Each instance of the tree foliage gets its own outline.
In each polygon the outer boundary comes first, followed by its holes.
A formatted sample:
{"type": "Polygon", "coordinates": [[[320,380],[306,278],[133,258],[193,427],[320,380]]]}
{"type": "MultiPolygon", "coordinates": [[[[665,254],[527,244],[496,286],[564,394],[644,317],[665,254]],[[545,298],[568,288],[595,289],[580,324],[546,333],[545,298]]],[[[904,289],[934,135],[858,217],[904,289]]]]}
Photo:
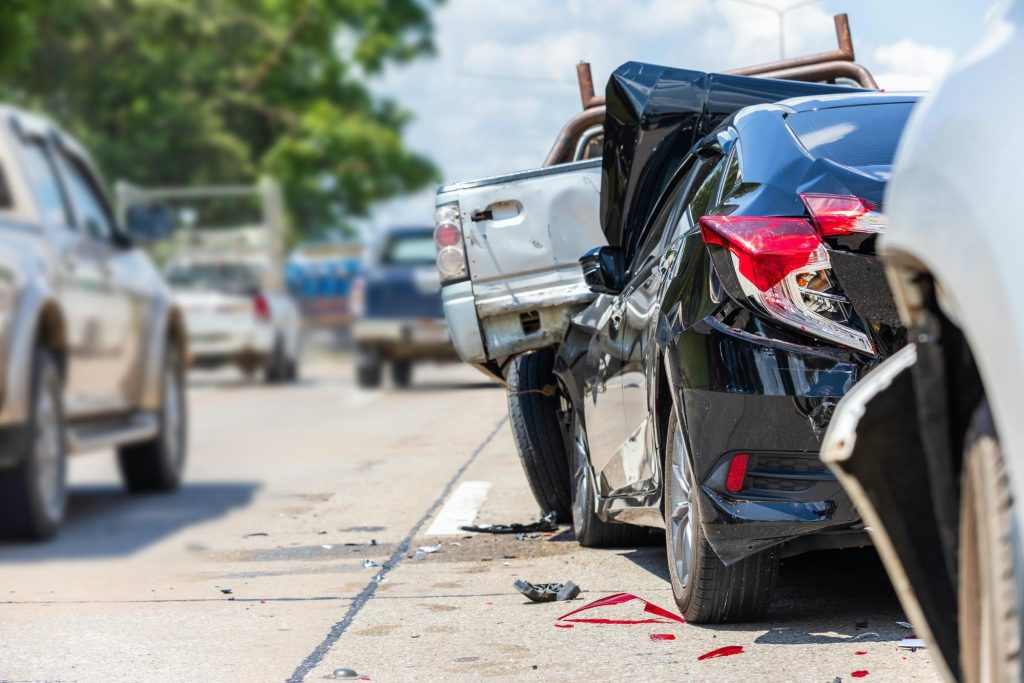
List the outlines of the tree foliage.
{"type": "Polygon", "coordinates": [[[430,162],[406,149],[401,134],[409,116],[392,102],[375,98],[365,83],[387,65],[406,62],[432,51],[429,9],[440,0],[6,0],[0,4],[0,97],[46,112],[83,141],[108,175],[144,185],[246,182],[265,172],[282,181],[295,226],[301,233],[338,225],[348,216],[363,216],[374,201],[419,189],[438,175],[430,162]]]}

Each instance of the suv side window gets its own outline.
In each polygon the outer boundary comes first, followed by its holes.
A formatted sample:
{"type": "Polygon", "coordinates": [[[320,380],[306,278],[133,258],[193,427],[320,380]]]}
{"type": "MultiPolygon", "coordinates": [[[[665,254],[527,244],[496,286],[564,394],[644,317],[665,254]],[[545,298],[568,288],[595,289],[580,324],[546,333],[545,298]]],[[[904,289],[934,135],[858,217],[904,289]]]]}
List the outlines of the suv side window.
{"type": "Polygon", "coordinates": [[[114,223],[102,194],[92,176],[79,161],[63,153],[61,158],[80,228],[84,229],[87,235],[96,240],[109,242],[113,240],[115,232],[114,223]]]}
{"type": "Polygon", "coordinates": [[[66,226],[71,225],[66,199],[56,171],[50,151],[42,142],[35,140],[26,140],[22,145],[22,155],[25,172],[33,193],[39,205],[40,212],[45,223],[66,226]]]}

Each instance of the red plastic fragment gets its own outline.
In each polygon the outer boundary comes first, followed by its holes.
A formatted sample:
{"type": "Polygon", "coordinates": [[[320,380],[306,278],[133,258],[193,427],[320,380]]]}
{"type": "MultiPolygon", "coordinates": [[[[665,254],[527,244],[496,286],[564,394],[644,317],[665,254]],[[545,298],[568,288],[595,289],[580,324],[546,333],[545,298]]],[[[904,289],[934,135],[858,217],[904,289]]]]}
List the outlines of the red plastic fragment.
{"type": "Polygon", "coordinates": [[[682,617],[630,593],[618,593],[598,600],[558,617],[558,621],[581,623],[630,625],[632,624],[671,623],[686,623],[682,617]],[[581,612],[597,608],[626,603],[634,600],[642,602],[644,606],[643,611],[661,618],[633,619],[581,618],[569,618],[581,612]]]}
{"type": "Polygon", "coordinates": [[[731,645],[729,646],[725,646],[701,655],[697,658],[699,661],[708,659],[729,656],[744,653],[743,646],[731,645]]]}
{"type": "Polygon", "coordinates": [[[857,655],[865,655],[868,653],[865,651],[858,651],[853,654],[857,655]]]}
{"type": "Polygon", "coordinates": [[[869,675],[869,670],[859,670],[851,673],[852,678],[863,678],[869,675]]]}
{"type": "Polygon", "coordinates": [[[653,641],[671,641],[676,639],[676,636],[674,634],[666,633],[652,633],[649,638],[653,641]]]}
{"type": "Polygon", "coordinates": [[[556,623],[555,626],[559,628],[574,628],[574,624],[564,624],[556,623]]]}

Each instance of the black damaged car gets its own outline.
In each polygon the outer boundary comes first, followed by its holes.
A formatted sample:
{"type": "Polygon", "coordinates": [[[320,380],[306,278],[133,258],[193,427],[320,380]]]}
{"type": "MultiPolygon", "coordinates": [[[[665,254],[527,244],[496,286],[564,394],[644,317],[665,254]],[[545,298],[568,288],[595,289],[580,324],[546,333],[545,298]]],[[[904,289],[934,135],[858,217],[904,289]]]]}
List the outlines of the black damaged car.
{"type": "Polygon", "coordinates": [[[881,203],[894,151],[916,98],[831,86],[705,74],[627,63],[609,81],[602,192],[602,226],[610,244],[584,255],[580,264],[597,299],[575,318],[553,364],[563,395],[575,533],[583,546],[630,545],[645,527],[665,527],[671,585],[680,611],[691,622],[750,621],[764,614],[770,604],[780,557],[809,550],[869,545],[863,525],[839,483],[818,459],[819,445],[835,404],[862,376],[905,343],[905,335],[873,247],[886,222],[881,203]],[[774,97],[779,102],[742,106],[774,97]]]}

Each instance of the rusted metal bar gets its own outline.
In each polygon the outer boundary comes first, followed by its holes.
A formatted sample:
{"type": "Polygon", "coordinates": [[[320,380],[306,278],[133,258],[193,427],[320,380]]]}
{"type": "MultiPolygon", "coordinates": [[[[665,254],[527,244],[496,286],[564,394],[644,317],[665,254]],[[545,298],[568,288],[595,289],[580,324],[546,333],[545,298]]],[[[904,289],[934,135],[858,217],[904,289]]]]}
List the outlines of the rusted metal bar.
{"type": "Polygon", "coordinates": [[[760,75],[770,72],[775,72],[785,69],[822,63],[838,61],[853,62],[855,57],[852,39],[847,15],[843,13],[834,16],[834,21],[838,47],[836,51],[820,53],[776,61],[753,66],[735,69],[725,72],[740,75],[760,75]]]}
{"type": "Polygon", "coordinates": [[[543,165],[547,167],[570,161],[578,139],[586,130],[595,125],[604,125],[606,107],[602,104],[590,107],[572,117],[563,127],[548,154],[543,165]]]}
{"type": "Polygon", "coordinates": [[[582,105],[584,110],[604,104],[605,100],[604,96],[596,96],[590,63],[581,60],[577,65],[577,73],[582,105]]]}
{"type": "Polygon", "coordinates": [[[847,61],[832,61],[821,63],[804,65],[757,74],[757,77],[814,82],[833,81],[837,78],[845,77],[854,80],[862,87],[869,89],[877,90],[878,86],[872,75],[866,68],[859,64],[847,61]]]}

